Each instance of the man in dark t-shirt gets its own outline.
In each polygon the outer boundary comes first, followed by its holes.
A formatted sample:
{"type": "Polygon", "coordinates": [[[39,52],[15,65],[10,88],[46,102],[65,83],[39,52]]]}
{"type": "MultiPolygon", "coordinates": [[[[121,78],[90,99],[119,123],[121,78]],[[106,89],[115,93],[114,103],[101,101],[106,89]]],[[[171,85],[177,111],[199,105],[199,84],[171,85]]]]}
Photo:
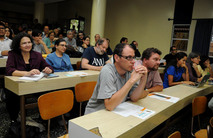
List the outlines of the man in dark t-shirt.
{"type": "Polygon", "coordinates": [[[173,45],[170,49],[170,53],[166,55],[163,59],[167,60],[166,61],[167,66],[168,64],[168,63],[174,60],[176,60],[176,58],[177,48],[174,46],[173,45]]]}
{"type": "Polygon", "coordinates": [[[108,63],[111,63],[107,54],[106,55],[106,50],[108,47],[108,43],[106,39],[104,38],[100,38],[102,39],[99,39],[96,43],[95,47],[88,47],[84,52],[82,56],[81,68],[83,69],[96,70],[101,70],[104,65],[108,63]]]}

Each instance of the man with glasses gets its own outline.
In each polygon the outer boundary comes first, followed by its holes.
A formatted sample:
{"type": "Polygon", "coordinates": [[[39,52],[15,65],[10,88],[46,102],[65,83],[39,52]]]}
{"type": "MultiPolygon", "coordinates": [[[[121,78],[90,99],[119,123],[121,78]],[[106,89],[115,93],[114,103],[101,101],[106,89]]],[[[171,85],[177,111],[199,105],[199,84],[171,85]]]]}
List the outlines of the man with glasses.
{"type": "Polygon", "coordinates": [[[99,39],[96,43],[95,47],[89,47],[86,49],[85,50],[82,56],[81,68],[84,69],[92,70],[96,70],[100,71],[105,64],[110,63],[112,62],[109,59],[108,55],[106,54],[106,50],[108,47],[108,43],[106,39],[104,38],[100,38],[102,39],[99,39]]]}
{"type": "Polygon", "coordinates": [[[12,40],[6,37],[5,36],[6,30],[5,32],[5,27],[4,23],[0,22],[0,56],[7,56],[8,54],[9,49],[10,51],[10,46],[12,42],[12,40]]]}
{"type": "Polygon", "coordinates": [[[166,60],[166,61],[164,65],[166,65],[170,62],[174,60],[176,60],[177,48],[174,46],[173,45],[170,49],[170,53],[164,56],[166,57],[162,58],[166,60]]]}
{"type": "Polygon", "coordinates": [[[148,71],[148,75],[146,83],[145,90],[150,93],[151,92],[158,92],[163,90],[163,84],[162,80],[160,76],[160,73],[158,72],[158,68],[160,64],[160,59],[161,51],[155,48],[147,48],[142,54],[142,58],[135,63],[136,66],[141,64],[146,67],[148,71]]]}
{"type": "Polygon", "coordinates": [[[116,46],[113,54],[114,60],[114,64],[108,64],[103,67],[101,71],[98,79],[97,84],[93,92],[93,94],[88,103],[86,107],[85,114],[91,113],[102,109],[106,109],[110,111],[114,110],[120,103],[124,102],[128,99],[129,99],[134,102],[138,101],[140,99],[145,97],[148,93],[149,92],[144,91],[145,86],[147,77],[147,68],[141,65],[134,67],[135,59],[134,60],[135,56],[134,50],[132,46],[127,44],[121,44],[121,43],[116,46]],[[140,83],[138,85],[137,83],[140,79],[140,83]]]}

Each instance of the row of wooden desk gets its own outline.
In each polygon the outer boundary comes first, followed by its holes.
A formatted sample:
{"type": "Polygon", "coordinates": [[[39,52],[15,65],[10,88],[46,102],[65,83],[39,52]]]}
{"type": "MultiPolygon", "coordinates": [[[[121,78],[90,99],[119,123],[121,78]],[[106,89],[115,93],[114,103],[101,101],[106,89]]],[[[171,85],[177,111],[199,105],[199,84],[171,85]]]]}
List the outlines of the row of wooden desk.
{"type": "MultiPolygon", "coordinates": [[[[213,90],[213,86],[209,85],[199,88],[193,88],[189,86],[181,85],[171,87],[163,90],[162,94],[164,94],[180,98],[180,99],[177,103],[173,103],[147,97],[133,104],[139,105],[151,110],[155,111],[155,114],[147,119],[143,120],[133,116],[125,117],[119,115],[109,111],[103,110],[70,120],[69,123],[69,137],[99,137],[87,130],[98,127],[102,136],[105,137],[139,137],[143,136],[159,125],[166,120],[186,106],[190,104],[193,98],[197,96],[210,94],[213,90]]],[[[44,78],[38,81],[23,81],[19,80],[19,77],[9,76],[5,76],[5,87],[16,94],[21,98],[20,102],[21,110],[21,133],[23,138],[25,137],[25,126],[26,122],[25,117],[25,109],[29,107],[25,103],[25,96],[30,94],[42,92],[73,87],[78,83],[82,82],[91,81],[97,81],[99,71],[94,71],[84,70],[88,75],[84,77],[76,76],[69,76],[66,72],[54,73],[59,75],[59,77],[53,78],[44,78]]],[[[162,73],[165,68],[159,68],[159,72],[162,73]]]]}
{"type": "Polygon", "coordinates": [[[84,70],[82,71],[88,74],[88,75],[83,77],[77,76],[71,76],[66,72],[62,72],[54,73],[60,76],[59,77],[53,78],[42,78],[41,80],[37,81],[25,81],[18,79],[21,77],[9,76],[5,76],[5,88],[6,88],[19,96],[20,96],[20,104],[21,122],[21,132],[22,138],[25,138],[26,136],[25,132],[26,116],[25,109],[31,108],[29,107],[34,105],[26,105],[25,102],[25,96],[32,94],[37,93],[54,90],[68,88],[73,87],[77,84],[82,82],[93,81],[97,81],[97,79],[99,75],[99,71],[84,70]]]}
{"type": "MultiPolygon", "coordinates": [[[[0,58],[0,67],[6,67],[6,64],[7,58],[3,57],[5,58],[0,58]]],[[[70,58],[71,64],[75,64],[79,61],[81,61],[81,58],[70,58]]]]}
{"type": "Polygon", "coordinates": [[[69,137],[89,137],[93,138],[98,136],[89,131],[89,130],[94,128],[98,128],[101,135],[105,138],[113,138],[117,137],[122,138],[132,137],[137,138],[143,136],[168,119],[176,113],[191,103],[193,98],[197,97],[195,96],[207,95],[213,92],[213,85],[206,85],[201,88],[194,88],[190,86],[182,85],[178,85],[163,90],[162,94],[165,94],[171,96],[180,98],[178,102],[174,103],[160,100],[149,97],[149,96],[134,103],[132,103],[146,108],[156,112],[147,119],[142,119],[132,116],[124,117],[115,113],[106,110],[102,110],[70,120],[69,123],[69,137]]]}

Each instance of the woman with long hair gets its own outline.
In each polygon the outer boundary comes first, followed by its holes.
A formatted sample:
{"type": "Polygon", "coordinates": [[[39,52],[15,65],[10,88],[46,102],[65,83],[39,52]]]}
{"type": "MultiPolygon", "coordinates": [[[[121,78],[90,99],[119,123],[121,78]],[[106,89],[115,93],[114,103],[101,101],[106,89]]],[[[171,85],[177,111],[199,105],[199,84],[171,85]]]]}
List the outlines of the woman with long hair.
{"type": "Polygon", "coordinates": [[[187,58],[187,56],[184,52],[180,52],[176,54],[176,60],[173,61],[168,64],[165,70],[164,76],[164,80],[163,84],[164,88],[165,88],[176,85],[181,84],[188,84],[193,85],[194,83],[190,81],[189,80],[189,75],[188,68],[185,63],[187,58]]]}
{"type": "Polygon", "coordinates": [[[189,80],[195,82],[200,82],[202,80],[202,76],[198,69],[198,66],[200,62],[200,55],[197,53],[191,52],[188,57],[187,59],[187,63],[186,64],[188,68],[189,72],[189,80]]]}

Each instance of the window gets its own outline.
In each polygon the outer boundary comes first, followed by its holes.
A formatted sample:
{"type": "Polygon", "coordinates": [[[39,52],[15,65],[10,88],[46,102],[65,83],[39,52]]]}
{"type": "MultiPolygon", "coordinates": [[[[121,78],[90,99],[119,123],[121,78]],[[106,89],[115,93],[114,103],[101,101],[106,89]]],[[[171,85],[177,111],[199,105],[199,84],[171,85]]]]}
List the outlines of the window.
{"type": "Polygon", "coordinates": [[[173,32],[172,37],[171,46],[175,46],[176,47],[178,51],[185,51],[186,53],[187,49],[189,36],[190,26],[189,24],[174,24],[173,27],[173,32]]]}

